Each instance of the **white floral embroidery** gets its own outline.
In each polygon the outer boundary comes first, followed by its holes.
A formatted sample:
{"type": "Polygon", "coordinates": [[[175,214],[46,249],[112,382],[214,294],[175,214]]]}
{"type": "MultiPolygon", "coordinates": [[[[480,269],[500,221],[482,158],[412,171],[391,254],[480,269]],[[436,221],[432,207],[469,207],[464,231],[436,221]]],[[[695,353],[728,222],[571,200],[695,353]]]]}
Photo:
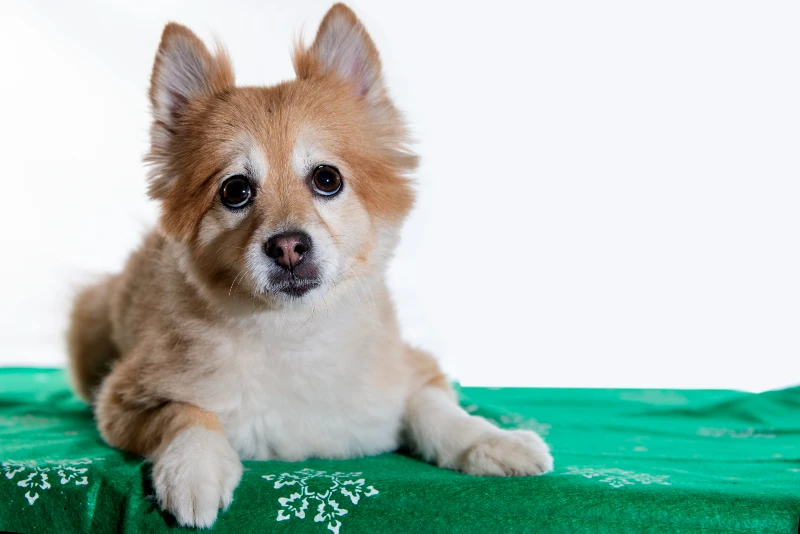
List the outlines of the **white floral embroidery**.
{"type": "Polygon", "coordinates": [[[498,416],[497,418],[487,417],[485,419],[497,426],[509,428],[529,430],[533,431],[542,436],[548,436],[552,425],[546,423],[542,423],[532,418],[528,418],[516,413],[510,413],[498,416]]]}
{"type": "Polygon", "coordinates": [[[88,468],[78,468],[70,466],[65,466],[61,469],[58,469],[57,473],[61,478],[60,483],[63,485],[67,484],[72,481],[76,485],[88,485],[88,478],[85,474],[88,470],[88,468]]]}
{"type": "Polygon", "coordinates": [[[303,497],[303,495],[299,493],[294,493],[288,498],[282,497],[278,499],[279,503],[283,508],[278,513],[277,521],[280,521],[290,519],[290,515],[286,515],[286,511],[292,512],[297,517],[301,519],[305,518],[305,512],[308,508],[308,499],[303,497]]]}
{"type": "Polygon", "coordinates": [[[15,478],[18,473],[22,479],[16,482],[18,486],[29,489],[25,495],[29,505],[33,505],[35,501],[39,498],[38,490],[46,490],[51,487],[48,478],[49,467],[42,467],[35,465],[26,465],[22,463],[10,461],[2,463],[2,467],[5,473],[5,477],[10,480],[15,478]],[[28,476],[24,477],[27,471],[28,476]]]}
{"type": "Polygon", "coordinates": [[[353,505],[358,504],[361,495],[368,497],[372,496],[378,493],[371,485],[365,490],[364,485],[366,481],[362,478],[357,480],[345,480],[341,485],[341,492],[344,496],[349,497],[353,505]]]}
{"type": "Polygon", "coordinates": [[[314,514],[314,522],[327,524],[327,528],[335,534],[339,534],[341,522],[338,518],[347,514],[348,510],[341,507],[342,502],[347,503],[347,499],[354,505],[358,504],[362,497],[371,497],[380,493],[372,486],[365,486],[365,479],[360,477],[361,473],[345,473],[337,472],[330,474],[326,472],[309,469],[305,469],[292,473],[283,473],[279,475],[264,475],[262,478],[273,483],[273,488],[277,490],[287,488],[290,494],[279,497],[278,502],[281,507],[278,511],[276,521],[285,521],[292,518],[305,519],[307,513],[314,514]]]}
{"type": "Polygon", "coordinates": [[[666,479],[670,477],[667,475],[652,475],[645,473],[637,473],[630,471],[614,468],[597,469],[593,468],[580,468],[575,466],[571,466],[567,468],[567,475],[579,475],[589,479],[597,477],[605,477],[598,481],[608,484],[614,488],[618,489],[628,485],[632,485],[638,483],[645,485],[654,484],[667,485],[671,485],[666,479]]]}
{"type": "Polygon", "coordinates": [[[314,518],[314,522],[328,522],[328,529],[332,531],[334,534],[338,534],[341,523],[336,517],[344,515],[349,512],[345,509],[340,509],[337,502],[332,499],[327,499],[329,500],[320,502],[318,506],[318,513],[314,518]]]}
{"type": "Polygon", "coordinates": [[[7,480],[16,480],[18,474],[17,486],[27,489],[25,496],[30,506],[39,498],[39,491],[51,489],[51,478],[59,481],[61,485],[67,485],[71,483],[77,486],[88,485],[88,467],[76,467],[83,465],[88,465],[97,460],[103,460],[103,458],[84,458],[73,460],[45,460],[41,463],[34,460],[26,461],[4,461],[0,466],[7,480]]]}
{"type": "Polygon", "coordinates": [[[740,439],[753,438],[757,438],[772,439],[776,437],[774,430],[758,430],[752,427],[744,429],[711,428],[707,427],[702,427],[697,430],[697,435],[709,437],[728,437],[740,439]]]}

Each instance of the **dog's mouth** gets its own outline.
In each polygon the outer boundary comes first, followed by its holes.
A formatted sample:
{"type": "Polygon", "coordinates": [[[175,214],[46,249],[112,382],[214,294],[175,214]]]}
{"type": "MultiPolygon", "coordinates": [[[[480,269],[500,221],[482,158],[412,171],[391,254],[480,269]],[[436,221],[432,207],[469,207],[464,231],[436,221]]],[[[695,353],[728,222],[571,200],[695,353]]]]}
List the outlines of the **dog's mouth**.
{"type": "Polygon", "coordinates": [[[297,298],[301,297],[311,290],[320,286],[320,282],[318,279],[300,278],[292,277],[291,279],[283,281],[273,285],[272,290],[273,291],[290,297],[297,298]]]}
{"type": "Polygon", "coordinates": [[[318,263],[313,258],[312,254],[305,253],[299,257],[295,257],[286,262],[286,252],[276,260],[273,265],[268,268],[268,283],[267,290],[274,295],[292,299],[297,299],[314,289],[321,286],[323,282],[323,276],[318,263]]]}

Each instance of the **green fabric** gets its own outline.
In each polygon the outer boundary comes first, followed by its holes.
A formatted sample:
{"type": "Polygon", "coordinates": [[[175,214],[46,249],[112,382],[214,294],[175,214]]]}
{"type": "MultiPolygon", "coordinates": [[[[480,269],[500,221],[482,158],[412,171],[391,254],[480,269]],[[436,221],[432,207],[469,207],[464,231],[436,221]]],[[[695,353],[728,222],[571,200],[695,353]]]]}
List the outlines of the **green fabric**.
{"type": "MultiPolygon", "coordinates": [[[[431,466],[400,453],[347,461],[312,460],[301,463],[245,462],[246,470],[230,511],[221,514],[214,530],[222,532],[484,532],[560,532],[737,531],[797,533],[800,510],[800,388],[757,394],[722,391],[691,391],[464,388],[460,390],[466,410],[491,419],[502,427],[534,429],[543,434],[553,449],[557,471],[539,478],[474,478],[431,466]]],[[[0,369],[0,530],[20,532],[158,532],[174,528],[174,520],[159,511],[153,499],[149,465],[140,458],[104,446],[95,429],[89,409],[68,391],[62,370],[0,369]]]]}

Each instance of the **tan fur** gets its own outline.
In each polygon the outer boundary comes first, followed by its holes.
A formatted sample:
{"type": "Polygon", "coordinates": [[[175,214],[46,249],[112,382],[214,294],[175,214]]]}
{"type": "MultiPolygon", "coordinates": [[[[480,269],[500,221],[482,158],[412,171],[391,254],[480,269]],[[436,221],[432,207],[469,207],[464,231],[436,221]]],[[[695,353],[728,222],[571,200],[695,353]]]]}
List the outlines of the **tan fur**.
{"type": "Polygon", "coordinates": [[[125,406],[125,401],[109,390],[109,396],[101,401],[109,406],[109,413],[123,414],[121,418],[106,417],[99,421],[100,429],[105,440],[111,445],[145,456],[155,453],[172,442],[173,438],[182,430],[192,427],[200,427],[222,433],[222,427],[216,415],[189,404],[178,402],[169,402],[157,407],[132,411],[125,406]]]}
{"type": "Polygon", "coordinates": [[[408,359],[408,365],[413,369],[414,375],[414,382],[418,387],[429,386],[439,388],[455,398],[455,395],[449,382],[446,377],[441,371],[437,362],[429,353],[413,347],[407,347],[406,352],[408,359]]]}
{"type": "Polygon", "coordinates": [[[112,333],[109,304],[111,291],[116,279],[111,276],[94,285],[84,288],[76,297],[70,320],[70,328],[67,334],[68,352],[75,357],[69,359],[69,369],[72,384],[78,394],[85,400],[90,401],[94,395],[94,391],[108,372],[111,364],[119,355],[118,349],[111,339],[112,333]]]}
{"type": "Polygon", "coordinates": [[[377,49],[350,9],[338,3],[328,12],[311,47],[297,49],[294,58],[298,79],[271,87],[236,87],[228,56],[220,49],[213,56],[190,30],[173,23],[166,25],[154,64],[150,94],[152,105],[150,196],[161,204],[159,225],[129,259],[123,272],[83,291],[76,300],[68,337],[72,375],[77,393],[94,401],[98,427],[108,444],[152,458],[158,500],[185,525],[210,526],[219,506],[227,507],[242,470],[237,458],[298,460],[309,456],[348,457],[396,449],[402,433],[427,460],[475,474],[533,474],[547,470],[547,447],[530,437],[515,449],[487,423],[467,416],[454,402],[454,394],[433,357],[404,345],[383,275],[414,199],[408,176],[418,162],[409,149],[406,127],[384,88],[377,49]],[[282,297],[266,276],[276,268],[263,251],[268,237],[297,229],[310,233],[320,285],[301,298],[282,297]],[[246,208],[231,211],[219,201],[223,179],[244,173],[253,185],[254,197],[246,208]],[[338,167],[345,185],[338,197],[322,198],[311,191],[310,171],[322,164],[338,167]],[[480,440],[491,435],[515,454],[506,473],[488,463],[496,446],[480,440]],[[471,447],[482,447],[474,461],[461,464],[471,447]]]}

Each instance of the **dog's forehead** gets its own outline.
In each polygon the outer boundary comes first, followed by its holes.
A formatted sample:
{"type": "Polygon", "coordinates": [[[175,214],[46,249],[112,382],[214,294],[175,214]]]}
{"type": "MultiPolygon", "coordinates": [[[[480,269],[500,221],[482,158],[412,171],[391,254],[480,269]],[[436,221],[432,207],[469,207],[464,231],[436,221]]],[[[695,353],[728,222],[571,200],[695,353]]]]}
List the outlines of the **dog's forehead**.
{"type": "MultiPolygon", "coordinates": [[[[341,131],[346,122],[352,123],[352,111],[349,113],[351,120],[342,122],[341,117],[348,114],[341,109],[346,106],[325,94],[319,94],[309,90],[301,91],[282,86],[263,88],[242,88],[218,110],[226,128],[233,128],[233,135],[216,137],[225,143],[228,153],[244,161],[260,176],[266,176],[270,170],[292,171],[297,174],[306,175],[316,163],[333,163],[338,148],[347,143],[347,136],[343,136],[341,131]]],[[[357,135],[357,130],[348,124],[350,135],[357,135]]]]}
{"type": "Polygon", "coordinates": [[[247,175],[256,180],[265,181],[269,179],[273,181],[294,176],[304,177],[309,175],[316,166],[323,164],[336,165],[339,161],[334,149],[325,142],[326,136],[323,131],[317,128],[308,126],[295,130],[291,135],[284,136],[280,146],[264,141],[264,139],[243,130],[239,132],[230,141],[225,151],[230,168],[226,174],[243,171],[247,175]]]}

